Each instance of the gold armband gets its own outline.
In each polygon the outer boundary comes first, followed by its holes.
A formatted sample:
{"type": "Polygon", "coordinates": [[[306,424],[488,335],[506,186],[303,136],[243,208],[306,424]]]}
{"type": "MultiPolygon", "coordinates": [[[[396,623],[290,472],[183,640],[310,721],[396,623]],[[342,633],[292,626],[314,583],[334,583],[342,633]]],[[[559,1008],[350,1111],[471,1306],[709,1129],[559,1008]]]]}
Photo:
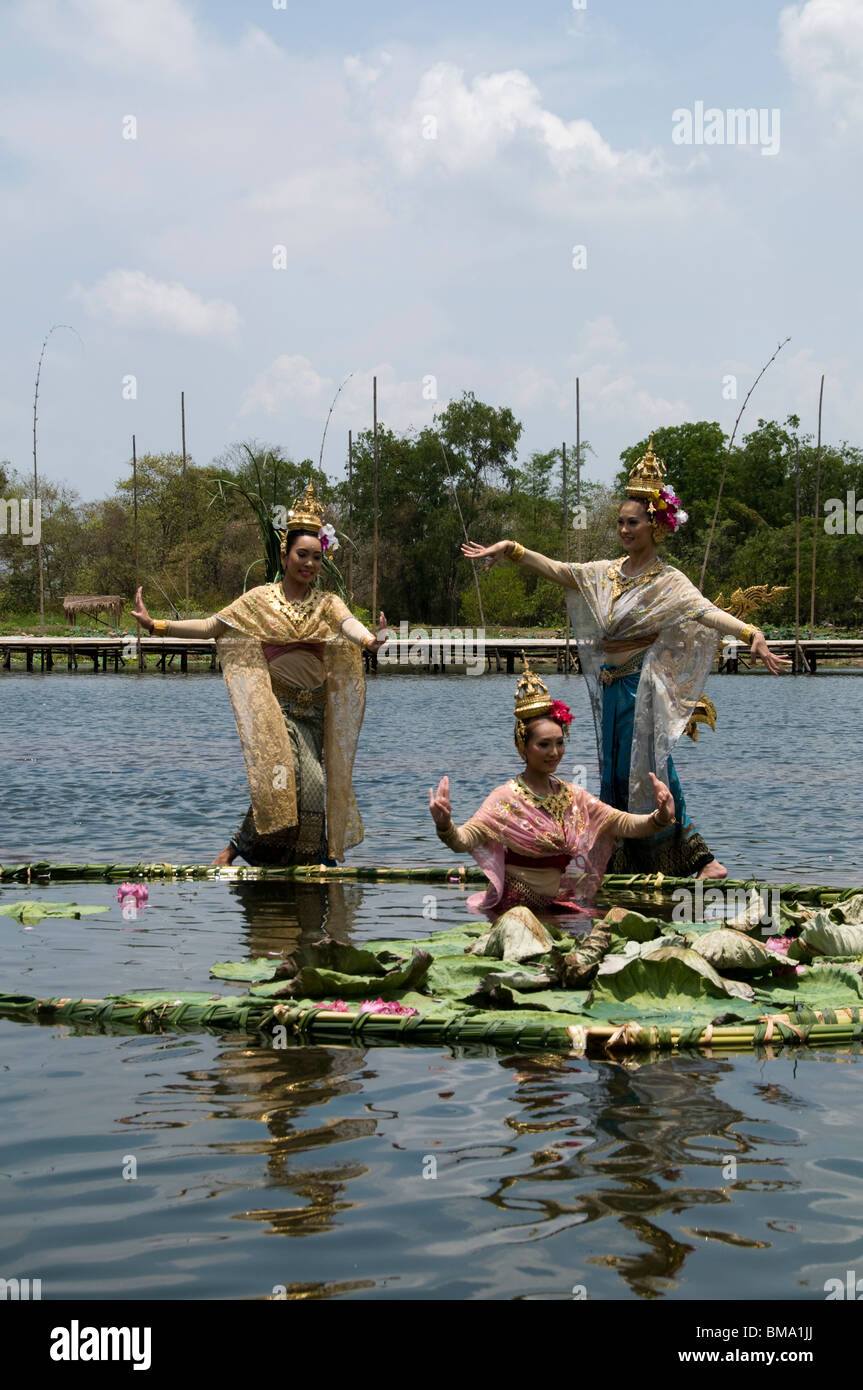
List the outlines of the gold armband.
{"type": "Polygon", "coordinates": [[[508,541],[507,546],[506,557],[511,561],[516,564],[520,563],[524,556],[525,552],[525,547],[516,541],[508,541]]]}
{"type": "Polygon", "coordinates": [[[748,624],[744,624],[739,634],[740,639],[746,641],[750,646],[755,636],[759,633],[759,629],[752,625],[748,624]]]}
{"type": "Polygon", "coordinates": [[[151,630],[151,635],[164,636],[166,635],[167,625],[168,625],[166,620],[153,620],[153,626],[151,630]]]}
{"type": "Polygon", "coordinates": [[[366,650],[374,644],[377,638],[370,636],[362,639],[362,649],[366,650]]]}

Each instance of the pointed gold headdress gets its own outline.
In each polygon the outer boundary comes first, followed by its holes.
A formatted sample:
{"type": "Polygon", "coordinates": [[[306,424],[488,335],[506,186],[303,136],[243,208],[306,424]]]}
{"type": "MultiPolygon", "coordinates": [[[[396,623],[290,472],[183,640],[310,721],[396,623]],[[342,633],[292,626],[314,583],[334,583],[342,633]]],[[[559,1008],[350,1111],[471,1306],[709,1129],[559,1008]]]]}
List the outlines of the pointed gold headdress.
{"type": "Polygon", "coordinates": [[[525,747],[526,725],[530,720],[551,713],[554,718],[557,711],[564,712],[569,718],[561,722],[567,737],[569,736],[568,722],[572,719],[567,707],[560,704],[552,699],[545,684],[539,676],[531,670],[524,651],[522,649],[523,672],[518,683],[515,698],[515,744],[521,756],[525,757],[525,747]]]}
{"type": "Polygon", "coordinates": [[[653,539],[658,542],[663,541],[689,518],[671,487],[663,482],[666,470],[664,462],[656,456],[653,446],[653,433],[651,433],[647,451],[636,462],[631,470],[626,492],[627,497],[642,502],[651,520],[653,539]]]}
{"type": "Polygon", "coordinates": [[[315,494],[313,481],[310,481],[301,497],[295,500],[292,509],[287,512],[287,524],[284,532],[279,531],[280,540],[284,545],[288,532],[294,530],[312,530],[317,533],[322,529],[324,522],[323,509],[315,494]]]}
{"type": "Polygon", "coordinates": [[[626,492],[628,497],[649,503],[661,487],[665,472],[665,464],[655,454],[653,446],[654,433],[651,433],[647,451],[637,461],[631,470],[626,492]]]}

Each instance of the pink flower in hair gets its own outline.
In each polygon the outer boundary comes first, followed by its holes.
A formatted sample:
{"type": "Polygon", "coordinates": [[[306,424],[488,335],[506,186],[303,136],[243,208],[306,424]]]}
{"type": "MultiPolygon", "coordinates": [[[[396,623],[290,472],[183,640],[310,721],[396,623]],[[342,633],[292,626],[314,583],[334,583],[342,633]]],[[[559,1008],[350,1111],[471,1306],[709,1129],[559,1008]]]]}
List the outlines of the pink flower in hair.
{"type": "Polygon", "coordinates": [[[571,724],[573,716],[568,706],[560,701],[554,701],[551,706],[548,713],[548,717],[565,727],[571,724]]]}

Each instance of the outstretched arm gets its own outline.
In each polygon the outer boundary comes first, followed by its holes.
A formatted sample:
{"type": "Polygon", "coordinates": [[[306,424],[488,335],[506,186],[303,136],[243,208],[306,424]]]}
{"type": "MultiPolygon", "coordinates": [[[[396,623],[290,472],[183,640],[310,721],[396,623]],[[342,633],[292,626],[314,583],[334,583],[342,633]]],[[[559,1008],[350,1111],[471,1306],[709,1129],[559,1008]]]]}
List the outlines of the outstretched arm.
{"type": "Polygon", "coordinates": [[[644,838],[675,822],[673,796],[667,786],[650,773],[656,805],[656,811],[646,814],[632,814],[621,810],[613,809],[601,828],[601,833],[612,835],[616,838],[644,838]]]}
{"type": "Polygon", "coordinates": [[[761,659],[771,674],[777,674],[787,667],[791,665],[790,659],[771,653],[763,633],[756,627],[745,623],[719,608],[712,606],[703,613],[697,619],[701,624],[725,635],[749,642],[752,658],[761,659]]]}
{"type": "Polygon", "coordinates": [[[215,638],[228,626],[216,615],[206,619],[174,621],[156,620],[151,618],[142,599],[142,586],[136,591],[136,601],[131,615],[150,633],[157,636],[172,636],[199,639],[215,638]]]}
{"type": "Polygon", "coordinates": [[[578,588],[578,567],[566,563],[553,560],[539,553],[528,550],[516,542],[509,540],[502,540],[489,547],[484,547],[469,541],[461,545],[462,554],[471,559],[485,559],[489,568],[502,559],[509,559],[525,568],[533,570],[542,576],[565,587],[578,588]]]}
{"type": "Polygon", "coordinates": [[[488,837],[483,827],[470,820],[460,827],[456,827],[452,821],[449,791],[449,780],[446,776],[441,779],[436,794],[430,787],[429,792],[429,808],[436,825],[438,836],[447,846],[456,852],[468,852],[488,837]]]}

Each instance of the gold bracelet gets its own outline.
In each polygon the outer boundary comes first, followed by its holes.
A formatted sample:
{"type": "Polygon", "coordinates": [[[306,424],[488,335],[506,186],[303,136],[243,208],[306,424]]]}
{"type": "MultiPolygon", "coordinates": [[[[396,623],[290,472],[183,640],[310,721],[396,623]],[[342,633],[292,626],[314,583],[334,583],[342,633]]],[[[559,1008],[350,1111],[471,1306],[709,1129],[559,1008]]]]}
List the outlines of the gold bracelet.
{"type": "Polygon", "coordinates": [[[516,541],[508,541],[506,555],[509,560],[516,564],[520,563],[524,556],[525,552],[525,547],[516,541]]]}
{"type": "Polygon", "coordinates": [[[759,632],[759,629],[752,625],[744,624],[740,630],[739,637],[747,642],[751,646],[752,641],[759,632]]]}
{"type": "Polygon", "coordinates": [[[167,625],[167,620],[153,620],[153,626],[151,630],[151,635],[157,635],[162,636],[166,635],[167,625]]]}

